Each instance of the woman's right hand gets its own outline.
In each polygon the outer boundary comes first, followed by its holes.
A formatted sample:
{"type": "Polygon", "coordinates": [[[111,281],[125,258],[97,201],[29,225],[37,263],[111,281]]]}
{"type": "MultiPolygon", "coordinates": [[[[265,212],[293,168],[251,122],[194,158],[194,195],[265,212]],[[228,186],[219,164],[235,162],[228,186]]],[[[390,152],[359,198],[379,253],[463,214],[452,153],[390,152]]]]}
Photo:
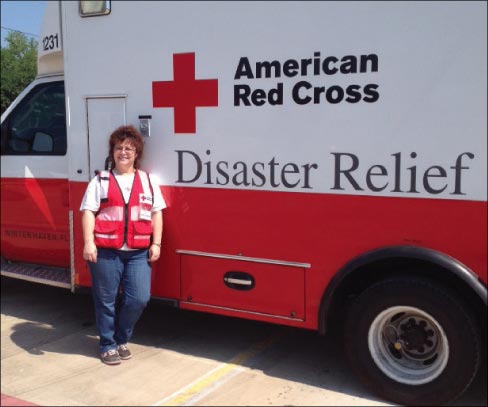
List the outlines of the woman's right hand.
{"type": "Polygon", "coordinates": [[[84,260],[89,261],[96,263],[97,261],[97,249],[94,242],[95,215],[95,213],[89,210],[83,210],[82,221],[83,238],[84,242],[83,257],[84,260]]]}
{"type": "Polygon", "coordinates": [[[85,243],[83,251],[83,256],[84,260],[89,261],[95,263],[97,262],[97,249],[93,241],[88,243],[85,243]]]}

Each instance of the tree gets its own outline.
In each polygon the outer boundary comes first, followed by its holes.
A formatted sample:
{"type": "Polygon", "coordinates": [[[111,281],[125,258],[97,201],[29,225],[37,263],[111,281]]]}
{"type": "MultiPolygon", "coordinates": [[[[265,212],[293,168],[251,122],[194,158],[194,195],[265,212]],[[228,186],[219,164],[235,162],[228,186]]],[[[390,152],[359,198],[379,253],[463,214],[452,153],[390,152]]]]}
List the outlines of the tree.
{"type": "Polygon", "coordinates": [[[32,38],[28,39],[23,33],[12,31],[5,38],[6,46],[1,48],[1,112],[2,114],[24,88],[35,78],[37,70],[37,41],[32,38]]]}

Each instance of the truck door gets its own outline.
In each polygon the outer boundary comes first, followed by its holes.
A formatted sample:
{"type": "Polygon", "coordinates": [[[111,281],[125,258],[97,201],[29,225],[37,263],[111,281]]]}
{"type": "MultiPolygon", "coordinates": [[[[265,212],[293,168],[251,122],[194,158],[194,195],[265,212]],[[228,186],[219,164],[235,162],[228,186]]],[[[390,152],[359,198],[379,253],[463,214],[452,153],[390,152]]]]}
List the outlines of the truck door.
{"type": "Polygon", "coordinates": [[[118,127],[126,124],[126,101],[125,97],[99,97],[95,98],[87,98],[88,130],[89,156],[89,168],[90,180],[96,173],[96,172],[105,168],[105,161],[108,155],[109,143],[108,143],[110,134],[118,127]]]}
{"type": "Polygon", "coordinates": [[[61,267],[69,267],[70,261],[69,236],[69,214],[68,164],[64,81],[60,80],[39,80],[28,87],[4,116],[1,127],[1,222],[2,258],[12,261],[47,265],[61,267]]]}

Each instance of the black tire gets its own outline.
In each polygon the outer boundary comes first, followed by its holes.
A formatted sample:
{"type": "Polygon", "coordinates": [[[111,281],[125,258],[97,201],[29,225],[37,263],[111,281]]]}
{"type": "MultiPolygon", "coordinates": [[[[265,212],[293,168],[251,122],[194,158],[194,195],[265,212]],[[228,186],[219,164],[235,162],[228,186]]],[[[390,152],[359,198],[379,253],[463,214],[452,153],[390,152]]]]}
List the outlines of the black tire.
{"type": "Polygon", "coordinates": [[[380,281],[364,291],[351,306],[346,318],[345,331],[345,345],[347,357],[352,368],[362,381],[380,396],[396,403],[407,405],[441,405],[458,397],[469,387],[477,372],[480,362],[480,335],[469,309],[453,293],[431,281],[422,278],[405,276],[380,281]]]}

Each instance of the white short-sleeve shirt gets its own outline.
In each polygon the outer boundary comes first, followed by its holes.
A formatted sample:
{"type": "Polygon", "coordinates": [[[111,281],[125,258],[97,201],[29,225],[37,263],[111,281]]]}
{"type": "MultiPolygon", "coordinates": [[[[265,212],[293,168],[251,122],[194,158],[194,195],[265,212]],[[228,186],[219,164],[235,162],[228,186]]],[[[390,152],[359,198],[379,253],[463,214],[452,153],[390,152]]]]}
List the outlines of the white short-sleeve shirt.
{"type": "MultiPolygon", "coordinates": [[[[100,205],[100,198],[101,190],[100,183],[96,175],[90,182],[86,190],[80,207],[80,211],[87,210],[98,212],[100,205]]],[[[153,189],[153,195],[154,193],[152,212],[159,211],[167,207],[162,195],[158,180],[156,176],[149,174],[150,181],[153,189]]],[[[128,203],[135,174],[131,176],[123,176],[112,172],[116,179],[123,193],[125,203],[128,203]]]]}

